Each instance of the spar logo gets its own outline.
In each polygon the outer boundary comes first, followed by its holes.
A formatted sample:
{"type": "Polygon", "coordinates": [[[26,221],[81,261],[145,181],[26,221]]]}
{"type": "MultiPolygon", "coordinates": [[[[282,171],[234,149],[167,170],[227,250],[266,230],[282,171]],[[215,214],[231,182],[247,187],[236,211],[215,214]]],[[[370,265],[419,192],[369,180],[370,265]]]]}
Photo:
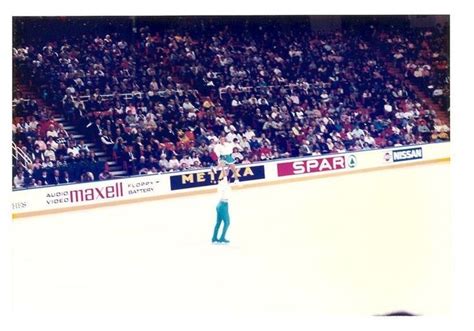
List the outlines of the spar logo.
{"type": "Polygon", "coordinates": [[[357,159],[355,155],[350,155],[349,154],[347,163],[349,167],[349,168],[353,168],[357,166],[357,159]]]}
{"type": "MultiPolygon", "coordinates": [[[[333,157],[327,157],[311,159],[289,162],[280,163],[277,165],[278,177],[309,173],[338,170],[346,168],[346,160],[344,156],[335,156],[333,157]]],[[[353,158],[348,157],[348,162],[352,162],[353,166],[357,165],[356,164],[356,160],[354,155],[353,158]]]]}
{"type": "Polygon", "coordinates": [[[393,151],[393,162],[398,162],[411,160],[422,159],[423,157],[422,148],[420,147],[416,147],[418,148],[410,148],[401,150],[393,151]]]}
{"type": "Polygon", "coordinates": [[[81,189],[73,190],[69,191],[69,200],[71,203],[78,202],[97,200],[104,200],[123,196],[123,186],[122,182],[118,182],[109,186],[81,189]]]}

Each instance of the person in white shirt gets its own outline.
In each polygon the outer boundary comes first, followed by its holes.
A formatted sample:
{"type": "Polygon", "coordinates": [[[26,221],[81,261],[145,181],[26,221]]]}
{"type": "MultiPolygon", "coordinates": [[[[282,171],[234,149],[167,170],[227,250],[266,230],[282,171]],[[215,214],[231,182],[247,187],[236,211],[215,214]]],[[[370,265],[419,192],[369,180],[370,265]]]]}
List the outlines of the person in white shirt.
{"type": "Polygon", "coordinates": [[[236,163],[240,163],[243,159],[244,158],[243,155],[242,155],[237,147],[234,147],[233,150],[232,156],[236,161],[236,163]]]}
{"type": "Polygon", "coordinates": [[[250,128],[252,127],[247,127],[247,129],[245,133],[244,134],[244,138],[245,136],[247,140],[250,141],[252,137],[256,136],[255,135],[254,131],[250,128]]]}
{"type": "Polygon", "coordinates": [[[13,183],[14,181],[14,187],[18,189],[19,188],[23,188],[24,186],[25,178],[24,180],[23,171],[18,169],[17,174],[14,178],[13,183]]]}
{"type": "Polygon", "coordinates": [[[166,159],[166,155],[164,154],[163,153],[160,157],[159,165],[163,171],[168,171],[171,167],[168,160],[166,159]]]}
{"type": "Polygon", "coordinates": [[[44,158],[49,157],[49,159],[53,162],[57,161],[56,160],[56,156],[55,153],[52,148],[51,145],[48,144],[47,150],[44,153],[44,158]]]}
{"type": "Polygon", "coordinates": [[[68,156],[71,152],[74,158],[75,157],[78,155],[79,155],[79,148],[74,144],[76,143],[71,143],[71,145],[67,150],[67,152],[68,156]]]}
{"type": "Polygon", "coordinates": [[[243,150],[246,148],[251,149],[250,145],[246,137],[244,136],[243,135],[242,140],[239,145],[240,145],[242,151],[243,150]]]}
{"type": "Polygon", "coordinates": [[[376,143],[374,138],[368,134],[364,137],[364,142],[368,144],[369,146],[374,147],[375,147],[376,143]]]}
{"type": "Polygon", "coordinates": [[[56,138],[58,137],[58,133],[56,129],[55,129],[53,125],[50,125],[48,130],[46,134],[46,135],[48,138],[51,137],[56,138]]]}
{"type": "Polygon", "coordinates": [[[187,169],[191,167],[193,163],[193,161],[189,155],[185,155],[180,161],[180,165],[182,169],[187,169]]]}
{"type": "Polygon", "coordinates": [[[229,243],[229,240],[226,239],[226,234],[230,223],[229,208],[229,200],[231,189],[226,170],[223,168],[223,176],[219,179],[218,188],[218,195],[219,199],[218,203],[216,207],[216,212],[217,216],[212,238],[212,243],[229,243]],[[220,238],[218,234],[222,221],[224,224],[223,228],[220,238]]]}
{"type": "Polygon", "coordinates": [[[226,135],[226,140],[229,142],[233,142],[236,138],[240,140],[239,136],[236,132],[236,131],[235,127],[231,126],[230,128],[230,132],[226,135]]]}
{"type": "MultiPolygon", "coordinates": [[[[235,165],[235,160],[232,156],[234,144],[226,141],[226,137],[220,137],[219,142],[214,148],[215,153],[219,159],[218,162],[218,168],[220,167],[222,171],[221,174],[221,178],[224,173],[224,167],[229,166],[233,173],[236,182],[238,182],[239,175],[237,169],[235,165]]],[[[215,168],[210,169],[215,172],[215,168]]]]}
{"type": "Polygon", "coordinates": [[[352,134],[352,136],[357,139],[362,138],[360,137],[364,136],[364,131],[360,128],[357,126],[353,129],[352,134]]]}
{"type": "Polygon", "coordinates": [[[179,169],[180,163],[176,156],[177,155],[173,155],[170,161],[169,160],[169,165],[170,169],[176,170],[179,169]]]}
{"type": "Polygon", "coordinates": [[[195,108],[193,104],[192,104],[188,98],[186,98],[182,105],[183,109],[188,111],[196,109],[195,108]]]}

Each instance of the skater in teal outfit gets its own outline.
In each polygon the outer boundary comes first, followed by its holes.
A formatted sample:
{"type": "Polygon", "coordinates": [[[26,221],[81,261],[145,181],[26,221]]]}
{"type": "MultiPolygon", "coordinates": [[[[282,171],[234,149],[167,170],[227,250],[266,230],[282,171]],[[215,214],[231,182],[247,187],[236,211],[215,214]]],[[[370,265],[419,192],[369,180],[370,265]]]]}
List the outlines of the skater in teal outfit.
{"type": "Polygon", "coordinates": [[[220,177],[218,185],[218,190],[219,200],[216,209],[217,217],[213,235],[212,239],[212,243],[230,243],[226,238],[226,234],[230,223],[229,208],[229,201],[230,185],[227,176],[227,171],[223,168],[223,173],[220,177]],[[222,222],[224,224],[223,229],[220,237],[218,237],[218,233],[222,222]]]}

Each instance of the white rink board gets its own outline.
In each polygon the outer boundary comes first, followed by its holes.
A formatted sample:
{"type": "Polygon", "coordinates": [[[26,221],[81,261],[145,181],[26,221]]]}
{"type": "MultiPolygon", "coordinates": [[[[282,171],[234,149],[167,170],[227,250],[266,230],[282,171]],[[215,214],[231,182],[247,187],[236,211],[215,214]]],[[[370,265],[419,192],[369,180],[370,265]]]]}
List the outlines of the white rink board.
{"type": "MultiPolygon", "coordinates": [[[[97,206],[123,201],[150,199],[154,197],[164,197],[186,192],[195,192],[212,189],[210,173],[209,169],[135,177],[107,181],[20,190],[12,192],[12,212],[14,218],[24,215],[32,215],[36,212],[44,213],[48,211],[75,209],[92,205],[97,206]]],[[[241,182],[243,187],[250,183],[277,181],[294,177],[305,177],[341,173],[347,173],[411,163],[423,162],[450,158],[450,142],[424,145],[408,146],[397,148],[365,151],[350,153],[288,159],[258,163],[239,167],[244,179],[248,175],[251,180],[241,182]],[[415,150],[420,154],[410,153],[403,155],[409,159],[396,160],[396,154],[405,150],[415,150]],[[254,171],[257,167],[263,172],[254,178],[254,171]],[[410,160],[411,155],[416,158],[410,160]]]]}

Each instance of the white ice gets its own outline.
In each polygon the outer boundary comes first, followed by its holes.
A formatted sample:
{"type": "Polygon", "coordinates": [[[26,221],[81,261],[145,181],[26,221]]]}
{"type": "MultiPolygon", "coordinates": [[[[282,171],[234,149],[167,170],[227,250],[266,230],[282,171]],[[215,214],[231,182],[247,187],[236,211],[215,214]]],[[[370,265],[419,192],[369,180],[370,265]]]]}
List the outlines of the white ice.
{"type": "Polygon", "coordinates": [[[450,306],[451,249],[450,234],[450,185],[449,162],[385,170],[234,190],[230,205],[231,223],[228,234],[229,246],[212,245],[210,241],[215,220],[216,194],[208,194],[21,219],[13,223],[13,303],[16,312],[143,312],[192,314],[207,313],[263,314],[280,312],[316,315],[366,316],[401,310],[424,315],[448,314],[450,306]]]}

